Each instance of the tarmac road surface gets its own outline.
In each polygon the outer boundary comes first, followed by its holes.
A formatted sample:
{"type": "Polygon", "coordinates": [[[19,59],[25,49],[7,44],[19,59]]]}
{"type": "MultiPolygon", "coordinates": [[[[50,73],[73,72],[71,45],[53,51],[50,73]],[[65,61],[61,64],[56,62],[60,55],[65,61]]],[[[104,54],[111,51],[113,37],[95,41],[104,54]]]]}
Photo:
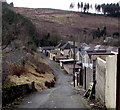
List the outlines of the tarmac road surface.
{"type": "Polygon", "coordinates": [[[75,88],[70,85],[70,82],[72,82],[72,76],[65,73],[66,72],[61,71],[58,65],[56,65],[47,58],[44,56],[43,56],[47,61],[51,67],[55,72],[55,74],[57,78],[57,80],[54,88],[44,90],[41,92],[37,92],[30,95],[24,99],[24,103],[23,101],[19,106],[18,104],[18,108],[34,108],[35,110],[39,110],[39,108],[86,108],[90,109],[90,107],[87,103],[87,101],[82,97],[84,96],[81,96],[75,88]]]}

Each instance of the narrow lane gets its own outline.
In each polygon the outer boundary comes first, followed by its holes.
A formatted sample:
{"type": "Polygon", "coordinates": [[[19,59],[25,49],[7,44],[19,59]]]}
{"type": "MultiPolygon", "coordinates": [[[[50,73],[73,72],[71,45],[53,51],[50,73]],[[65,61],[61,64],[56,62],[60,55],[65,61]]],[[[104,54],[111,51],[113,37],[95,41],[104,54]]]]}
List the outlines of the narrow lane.
{"type": "Polygon", "coordinates": [[[58,65],[56,65],[47,58],[44,56],[43,56],[49,64],[54,71],[56,75],[57,79],[57,81],[55,87],[51,89],[47,89],[42,91],[43,92],[38,92],[34,93],[28,97],[26,97],[22,103],[17,107],[20,108],[89,108],[90,110],[90,106],[89,106],[84,98],[78,94],[78,91],[73,88],[70,84],[70,83],[72,80],[72,76],[65,73],[66,72],[61,71],[58,65]]]}

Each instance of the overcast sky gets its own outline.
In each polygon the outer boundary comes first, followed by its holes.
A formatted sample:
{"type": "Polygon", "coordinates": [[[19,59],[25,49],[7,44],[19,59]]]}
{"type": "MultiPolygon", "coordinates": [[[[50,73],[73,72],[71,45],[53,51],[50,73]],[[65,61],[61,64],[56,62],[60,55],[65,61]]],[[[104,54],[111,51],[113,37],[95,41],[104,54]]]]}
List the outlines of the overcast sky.
{"type": "Polygon", "coordinates": [[[98,3],[96,4],[109,3],[116,3],[120,1],[120,0],[7,0],[8,3],[13,2],[15,7],[22,7],[37,8],[53,8],[58,9],[69,10],[69,7],[70,3],[74,3],[75,5],[74,11],[75,10],[77,10],[77,3],[80,2],[93,4],[98,3]]]}

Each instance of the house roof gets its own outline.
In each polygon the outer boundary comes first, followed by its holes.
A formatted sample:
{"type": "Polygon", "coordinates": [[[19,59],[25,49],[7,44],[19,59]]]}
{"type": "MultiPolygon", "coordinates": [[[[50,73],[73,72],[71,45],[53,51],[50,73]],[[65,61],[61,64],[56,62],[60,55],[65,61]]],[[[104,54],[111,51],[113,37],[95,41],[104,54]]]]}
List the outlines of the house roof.
{"type": "Polygon", "coordinates": [[[62,43],[59,43],[56,47],[56,48],[60,48],[66,43],[60,42],[62,43]]]}
{"type": "Polygon", "coordinates": [[[48,50],[55,49],[55,47],[53,46],[47,46],[45,47],[41,47],[42,50],[48,50]]]}
{"type": "Polygon", "coordinates": [[[62,62],[65,62],[74,61],[74,59],[67,59],[63,60],[59,60],[62,62]]]}
{"type": "Polygon", "coordinates": [[[93,53],[98,52],[106,52],[107,50],[106,51],[106,46],[101,45],[97,45],[91,44],[89,45],[84,47],[83,50],[89,52],[95,52],[93,53]]]}
{"type": "Polygon", "coordinates": [[[71,47],[71,46],[68,42],[62,46],[61,49],[70,49],[71,47]]]}
{"type": "Polygon", "coordinates": [[[60,53],[60,50],[52,50],[50,51],[48,52],[50,53],[60,53]]]}
{"type": "Polygon", "coordinates": [[[87,46],[89,46],[85,43],[81,43],[77,42],[77,45],[76,43],[78,50],[79,48],[83,48],[87,46]]]}
{"type": "MultiPolygon", "coordinates": [[[[74,44],[74,42],[72,41],[68,41],[69,44],[73,46],[74,44]]],[[[79,42],[75,42],[75,46],[77,47],[78,43],[79,42]]]]}
{"type": "Polygon", "coordinates": [[[118,48],[116,47],[109,46],[101,45],[89,44],[89,45],[85,43],[78,43],[77,47],[78,49],[81,48],[81,52],[82,50],[84,54],[84,51],[94,53],[108,53],[109,52],[110,54],[111,51],[116,52],[118,52],[118,48]]]}
{"type": "Polygon", "coordinates": [[[62,58],[66,59],[68,57],[62,56],[57,56],[54,58],[62,58]]]}
{"type": "Polygon", "coordinates": [[[117,47],[113,47],[109,46],[109,48],[108,46],[106,50],[112,52],[110,51],[117,52],[118,52],[118,48],[117,47]]]}

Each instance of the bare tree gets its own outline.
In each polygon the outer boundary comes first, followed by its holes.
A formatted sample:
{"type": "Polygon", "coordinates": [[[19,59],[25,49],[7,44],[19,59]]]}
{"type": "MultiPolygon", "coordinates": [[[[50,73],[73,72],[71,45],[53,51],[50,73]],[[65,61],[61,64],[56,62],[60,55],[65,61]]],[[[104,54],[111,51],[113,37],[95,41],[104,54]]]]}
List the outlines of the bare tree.
{"type": "Polygon", "coordinates": [[[83,7],[84,13],[85,13],[87,9],[87,4],[85,2],[84,9],[83,7]]]}

